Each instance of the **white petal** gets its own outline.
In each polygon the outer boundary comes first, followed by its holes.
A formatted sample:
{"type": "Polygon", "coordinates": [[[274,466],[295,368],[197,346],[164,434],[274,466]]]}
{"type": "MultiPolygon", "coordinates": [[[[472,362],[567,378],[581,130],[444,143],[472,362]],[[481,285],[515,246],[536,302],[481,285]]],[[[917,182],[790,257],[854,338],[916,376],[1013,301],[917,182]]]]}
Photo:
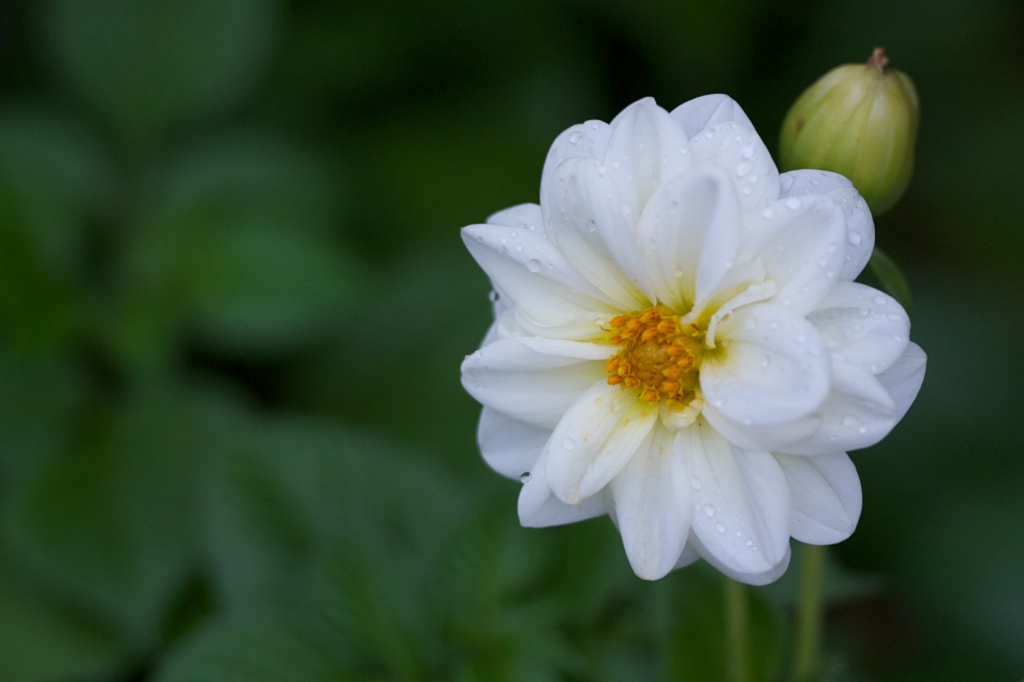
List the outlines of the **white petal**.
{"type": "Polygon", "coordinates": [[[596,382],[605,382],[607,377],[603,364],[592,356],[599,352],[608,357],[610,348],[590,344],[532,339],[528,341],[533,347],[518,339],[499,339],[467,357],[462,366],[462,384],[477,401],[510,417],[542,428],[553,429],[570,405],[585,391],[596,382]]]}
{"type": "Polygon", "coordinates": [[[678,560],[673,568],[676,569],[682,568],[691,564],[699,560],[701,556],[697,551],[692,540],[693,536],[692,529],[685,546],[678,560]]]}
{"type": "Polygon", "coordinates": [[[857,366],[876,374],[885,371],[902,355],[909,341],[910,321],[902,307],[891,297],[870,287],[857,283],[844,281],[836,284],[807,319],[818,328],[835,360],[857,366]]]}
{"type": "Polygon", "coordinates": [[[741,581],[754,583],[769,582],[783,571],[788,560],[790,509],[789,493],[785,477],[779,464],[770,454],[735,450],[707,424],[699,422],[694,426],[678,433],[677,443],[686,460],[691,484],[694,509],[692,525],[696,548],[706,560],[727,575],[741,581]]]}
{"type": "Polygon", "coordinates": [[[639,227],[639,235],[651,272],[652,283],[659,301],[682,310],[708,296],[732,266],[736,257],[743,220],[742,211],[733,183],[724,170],[713,166],[704,165],[687,171],[659,188],[651,198],[643,214],[639,227]]]}
{"type": "Polygon", "coordinates": [[[836,363],[833,368],[832,390],[820,408],[821,426],[817,432],[804,441],[777,449],[791,454],[808,455],[843,452],[867,447],[876,443],[886,436],[898,421],[898,413],[894,401],[881,383],[866,370],[842,363],[836,363]]]}
{"type": "Polygon", "coordinates": [[[566,504],[556,497],[548,484],[546,472],[546,455],[541,454],[525,481],[518,500],[518,512],[521,524],[525,527],[543,527],[566,524],[584,520],[608,513],[603,495],[594,495],[575,505],[566,504]]]}
{"type": "Polygon", "coordinates": [[[792,456],[779,454],[775,455],[785,473],[792,500],[791,535],[801,542],[820,545],[833,544],[847,539],[855,529],[862,510],[862,494],[860,480],[854,465],[845,452],[811,457],[792,456]]]}
{"type": "Polygon", "coordinates": [[[631,205],[636,219],[651,195],[659,185],[677,176],[690,166],[690,152],[687,137],[680,126],[651,98],[645,98],[626,108],[611,122],[612,132],[602,164],[616,186],[620,188],[620,198],[631,205]]]}
{"type": "Polygon", "coordinates": [[[544,446],[550,436],[550,430],[542,429],[505,416],[488,407],[483,407],[477,431],[477,436],[482,455],[488,465],[498,473],[510,478],[521,479],[524,474],[529,474],[540,457],[544,446]]]}
{"type": "Polygon", "coordinates": [[[794,170],[781,175],[782,187],[781,198],[797,197],[815,194],[827,197],[834,201],[842,210],[847,223],[847,238],[844,250],[844,262],[839,274],[841,280],[853,280],[863,269],[870,259],[874,247],[875,237],[873,219],[868,205],[846,177],[829,171],[815,170],[794,170]]]}
{"type": "Polygon", "coordinates": [[[890,369],[876,377],[889,393],[895,404],[897,422],[903,418],[916,397],[921,387],[925,373],[927,357],[924,351],[916,344],[911,342],[901,357],[890,369]]]}
{"type": "Polygon", "coordinates": [[[674,433],[661,427],[653,429],[637,452],[610,484],[617,522],[628,558],[634,571],[639,577],[650,580],[661,578],[674,568],[680,558],[689,533],[692,514],[689,482],[684,460],[674,447],[674,433]]]}
{"type": "Polygon", "coordinates": [[[586,159],[599,160],[604,157],[611,134],[611,126],[604,121],[591,120],[571,127],[560,134],[553,143],[546,158],[541,177],[542,196],[544,193],[543,189],[551,182],[550,177],[555,169],[569,159],[586,159]]]}
{"type": "Polygon", "coordinates": [[[791,421],[763,426],[742,424],[726,416],[712,405],[706,404],[701,413],[715,429],[732,444],[740,448],[761,451],[784,451],[788,448],[805,440],[818,431],[821,425],[820,414],[812,413],[791,421]]]}
{"type": "Polygon", "coordinates": [[[739,308],[718,324],[717,349],[705,353],[700,371],[700,387],[709,403],[730,419],[744,425],[773,425],[798,419],[813,412],[828,394],[830,367],[824,343],[819,333],[806,319],[780,306],[771,304],[755,304],[739,308]]]}
{"type": "Polygon", "coordinates": [[[846,234],[845,222],[838,206],[829,199],[815,196],[777,200],[749,218],[747,235],[740,254],[740,259],[757,258],[763,263],[768,277],[778,284],[779,290],[775,297],[777,302],[805,314],[811,311],[835,284],[844,261],[846,234]]]}
{"type": "Polygon", "coordinates": [[[737,102],[725,95],[719,94],[712,94],[699,97],[688,101],[675,108],[669,115],[681,126],[688,138],[692,138],[712,125],[734,122],[738,122],[750,128],[754,127],[737,102]]]}
{"type": "Polygon", "coordinates": [[[569,504],[576,504],[601,490],[626,464],[636,453],[656,422],[658,412],[657,405],[638,400],[634,391],[626,391],[602,381],[595,384],[572,404],[554,430],[546,446],[548,483],[558,498],[569,504]]]}
{"type": "Polygon", "coordinates": [[[644,260],[636,240],[632,224],[634,207],[622,197],[621,188],[612,179],[606,169],[595,161],[572,159],[555,168],[542,187],[542,205],[549,238],[553,240],[569,262],[590,282],[618,305],[620,310],[642,309],[651,296],[644,260]]]}
{"type": "Polygon", "coordinates": [[[729,174],[737,189],[737,193],[744,208],[759,211],[769,202],[776,200],[779,195],[779,174],[770,154],[753,127],[737,122],[710,125],[690,141],[695,164],[708,163],[721,167],[729,174]]]}
{"type": "Polygon", "coordinates": [[[544,234],[544,228],[541,210],[539,204],[527,203],[510,207],[492,214],[485,222],[494,225],[500,225],[519,229],[523,229],[540,234],[544,234]]]}
{"type": "MultiPolygon", "coordinates": [[[[541,235],[521,228],[495,225],[473,225],[462,229],[463,239],[470,253],[489,277],[507,306],[510,302],[516,306],[527,321],[541,327],[553,327],[581,319],[591,322],[598,316],[612,312],[601,292],[593,286],[569,264],[556,247],[541,235]]],[[[599,327],[594,323],[593,330],[598,331],[599,327]]]]}

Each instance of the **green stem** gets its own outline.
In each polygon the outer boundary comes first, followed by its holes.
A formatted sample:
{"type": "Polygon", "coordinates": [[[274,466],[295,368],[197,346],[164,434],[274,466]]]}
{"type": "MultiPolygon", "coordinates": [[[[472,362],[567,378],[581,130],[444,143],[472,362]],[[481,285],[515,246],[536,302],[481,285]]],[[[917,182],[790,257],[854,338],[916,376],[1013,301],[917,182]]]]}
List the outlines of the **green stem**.
{"type": "Polygon", "coordinates": [[[804,547],[797,614],[796,635],[794,657],[793,679],[799,682],[812,681],[820,671],[823,610],[822,587],[827,551],[825,546],[808,545],[804,547]]]}
{"type": "Polygon", "coordinates": [[[745,586],[741,583],[725,577],[724,598],[726,629],[726,673],[728,682],[752,682],[751,668],[749,657],[749,639],[748,606],[745,586]]]}

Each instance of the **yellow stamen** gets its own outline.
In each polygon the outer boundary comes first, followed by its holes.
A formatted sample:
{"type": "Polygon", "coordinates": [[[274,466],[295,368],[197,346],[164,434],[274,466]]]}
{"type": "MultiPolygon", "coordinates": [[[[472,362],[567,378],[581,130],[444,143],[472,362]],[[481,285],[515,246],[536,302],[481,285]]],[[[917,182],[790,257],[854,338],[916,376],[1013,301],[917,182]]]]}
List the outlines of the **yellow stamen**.
{"type": "Polygon", "coordinates": [[[663,401],[673,408],[682,409],[692,401],[698,378],[699,361],[703,350],[703,331],[695,325],[683,327],[678,316],[664,307],[653,307],[639,313],[615,316],[610,322],[609,341],[621,348],[605,365],[609,385],[617,385],[624,389],[639,389],[638,399],[650,402],[663,401]]]}

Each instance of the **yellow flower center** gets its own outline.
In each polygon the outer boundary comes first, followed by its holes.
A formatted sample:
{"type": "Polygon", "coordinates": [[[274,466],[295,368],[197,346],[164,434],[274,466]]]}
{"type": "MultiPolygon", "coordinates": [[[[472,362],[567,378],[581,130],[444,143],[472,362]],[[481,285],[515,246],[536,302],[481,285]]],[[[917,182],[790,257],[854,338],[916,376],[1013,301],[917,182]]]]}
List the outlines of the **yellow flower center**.
{"type": "Polygon", "coordinates": [[[695,325],[684,327],[679,316],[662,307],[653,307],[640,313],[617,316],[610,321],[610,342],[621,348],[605,365],[609,385],[618,385],[624,389],[638,389],[638,399],[651,402],[664,401],[680,410],[689,404],[695,396],[702,350],[703,331],[695,325]]]}

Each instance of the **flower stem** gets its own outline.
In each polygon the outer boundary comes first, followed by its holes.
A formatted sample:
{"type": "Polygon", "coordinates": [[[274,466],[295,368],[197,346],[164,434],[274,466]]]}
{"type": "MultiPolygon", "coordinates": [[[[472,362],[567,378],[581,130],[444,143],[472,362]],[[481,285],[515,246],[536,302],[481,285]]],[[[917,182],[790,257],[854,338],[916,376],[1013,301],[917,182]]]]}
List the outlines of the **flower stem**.
{"type": "Polygon", "coordinates": [[[724,597],[726,636],[726,679],[730,682],[752,682],[749,654],[749,637],[748,606],[746,590],[743,584],[728,578],[724,578],[724,597]]]}
{"type": "Polygon", "coordinates": [[[809,682],[820,672],[823,606],[822,593],[823,576],[827,553],[827,547],[807,544],[804,548],[797,611],[796,638],[795,642],[793,678],[796,682],[809,682]]]}

